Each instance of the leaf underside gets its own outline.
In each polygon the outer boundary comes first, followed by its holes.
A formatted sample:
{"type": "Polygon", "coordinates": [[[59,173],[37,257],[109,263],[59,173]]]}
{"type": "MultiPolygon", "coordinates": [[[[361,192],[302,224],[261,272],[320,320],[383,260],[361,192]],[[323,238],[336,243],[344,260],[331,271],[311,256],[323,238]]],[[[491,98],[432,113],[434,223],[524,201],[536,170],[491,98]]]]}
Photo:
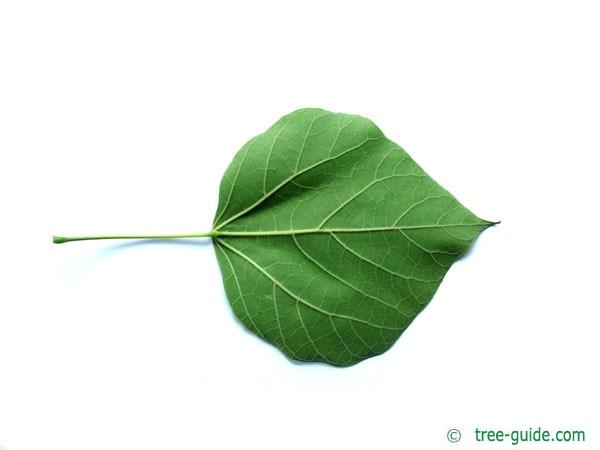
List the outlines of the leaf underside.
{"type": "Polygon", "coordinates": [[[376,125],[367,118],[315,109],[302,109],[286,115],[265,132],[246,143],[233,159],[221,182],[219,202],[214,224],[216,254],[223,275],[226,293],[235,314],[248,329],[279,348],[290,358],[302,361],[320,361],[340,366],[351,365],[386,351],[430,301],[448,269],[468,248],[480,232],[492,224],[475,216],[422,170],[401,147],[386,138],[376,125]]]}

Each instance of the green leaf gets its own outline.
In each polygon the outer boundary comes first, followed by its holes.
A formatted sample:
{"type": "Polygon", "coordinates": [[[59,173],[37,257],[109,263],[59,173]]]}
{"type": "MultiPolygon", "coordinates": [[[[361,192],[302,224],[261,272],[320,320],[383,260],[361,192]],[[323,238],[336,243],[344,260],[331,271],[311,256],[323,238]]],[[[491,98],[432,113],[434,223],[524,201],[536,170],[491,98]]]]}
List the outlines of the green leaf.
{"type": "Polygon", "coordinates": [[[386,351],[430,301],[450,266],[465,252],[480,232],[493,223],[478,218],[424,172],[403,149],[385,137],[376,125],[367,118],[315,109],[303,109],[284,116],[265,132],[252,139],[237,153],[222,179],[213,237],[227,295],[234,312],[247,328],[280,349],[290,358],[303,361],[320,361],[341,366],[351,365],[386,351]]]}
{"type": "Polygon", "coordinates": [[[424,172],[399,146],[387,139],[375,124],[361,116],[333,113],[319,109],[302,109],[283,117],[269,129],[248,142],[235,156],[221,182],[219,204],[212,229],[208,232],[180,234],[135,234],[53,237],[53,243],[105,239],[188,238],[209,237],[213,239],[228,298],[235,314],[251,331],[279,348],[290,358],[302,361],[320,361],[341,366],[351,365],[387,350],[430,301],[450,266],[467,250],[480,232],[495,223],[477,218],[424,172]]]}

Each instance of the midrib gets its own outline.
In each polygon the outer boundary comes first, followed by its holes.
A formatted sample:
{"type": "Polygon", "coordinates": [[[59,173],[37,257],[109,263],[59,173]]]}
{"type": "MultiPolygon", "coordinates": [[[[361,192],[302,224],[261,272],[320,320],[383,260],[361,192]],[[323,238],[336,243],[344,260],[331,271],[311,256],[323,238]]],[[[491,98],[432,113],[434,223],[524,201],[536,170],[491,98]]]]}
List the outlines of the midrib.
{"type": "Polygon", "coordinates": [[[403,231],[425,229],[435,229],[469,227],[488,227],[494,223],[490,222],[488,223],[466,224],[433,224],[406,226],[390,226],[376,227],[354,228],[318,228],[300,229],[278,230],[246,231],[233,231],[213,230],[211,234],[214,237],[240,237],[263,236],[279,236],[307,234],[353,233],[375,232],[396,231],[403,231]]]}

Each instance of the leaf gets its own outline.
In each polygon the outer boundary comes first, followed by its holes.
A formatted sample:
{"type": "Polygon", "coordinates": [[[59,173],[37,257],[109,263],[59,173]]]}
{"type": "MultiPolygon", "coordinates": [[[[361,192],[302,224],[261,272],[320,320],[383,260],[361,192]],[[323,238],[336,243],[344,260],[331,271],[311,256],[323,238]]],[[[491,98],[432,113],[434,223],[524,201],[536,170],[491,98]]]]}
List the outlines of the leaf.
{"type": "Polygon", "coordinates": [[[227,295],[235,314],[248,329],[279,348],[290,358],[302,361],[320,361],[341,366],[351,365],[386,351],[430,301],[450,266],[465,252],[480,232],[493,223],[477,218],[423,171],[403,149],[385,137],[376,125],[364,117],[330,112],[319,109],[303,109],[284,116],[265,132],[252,139],[237,153],[222,179],[213,237],[227,295]]]}
{"type": "Polygon", "coordinates": [[[107,239],[157,239],[213,237],[226,292],[235,314],[250,330],[278,347],[291,358],[303,361],[321,361],[340,366],[350,365],[387,350],[431,299],[452,263],[465,252],[480,232],[494,223],[476,217],[426,174],[399,146],[388,140],[371,121],[363,117],[329,112],[319,109],[302,109],[285,116],[269,129],[248,142],[236,155],[221,181],[219,204],[212,230],[203,233],[145,235],[133,234],[53,237],[53,243],[107,239]]]}

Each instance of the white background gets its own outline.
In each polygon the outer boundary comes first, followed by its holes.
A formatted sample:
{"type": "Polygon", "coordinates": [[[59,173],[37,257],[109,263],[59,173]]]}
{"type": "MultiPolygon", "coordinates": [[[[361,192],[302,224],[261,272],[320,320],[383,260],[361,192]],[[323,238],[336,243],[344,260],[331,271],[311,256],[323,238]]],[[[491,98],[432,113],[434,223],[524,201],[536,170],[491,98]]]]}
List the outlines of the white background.
{"type": "Polygon", "coordinates": [[[598,448],[600,307],[597,282],[599,261],[598,154],[600,147],[600,12],[597,2],[465,1],[449,2],[305,1],[301,2],[55,1],[5,1],[0,6],[0,445],[4,450],[187,449],[359,449],[511,448],[510,443],[483,445],[474,441],[474,427],[512,429],[538,427],[586,430],[586,444],[534,445],[525,448],[598,448]],[[246,332],[231,313],[210,242],[166,243],[88,242],[51,246],[51,234],[198,232],[210,228],[222,174],[239,146],[287,112],[307,105],[367,116],[478,216],[503,223],[483,233],[470,254],[452,268],[432,302],[388,353],[346,369],[290,363],[275,349],[246,332]],[[464,432],[461,443],[449,444],[445,432],[454,426],[464,432]]]}

